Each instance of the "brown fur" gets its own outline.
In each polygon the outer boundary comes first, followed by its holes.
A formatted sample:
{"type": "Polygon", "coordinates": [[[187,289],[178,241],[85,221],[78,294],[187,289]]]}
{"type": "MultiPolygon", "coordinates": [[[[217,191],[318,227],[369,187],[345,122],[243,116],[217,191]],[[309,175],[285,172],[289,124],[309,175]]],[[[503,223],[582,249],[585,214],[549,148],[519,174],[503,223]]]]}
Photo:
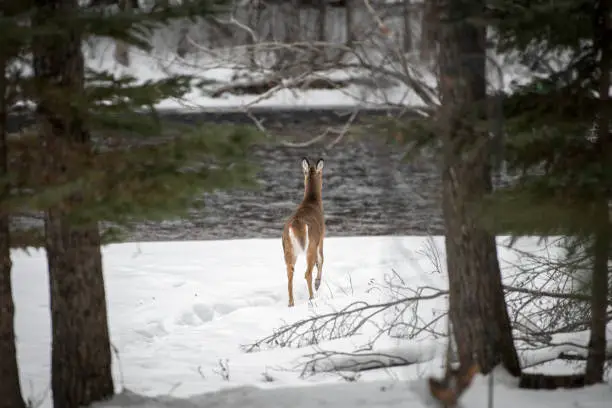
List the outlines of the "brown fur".
{"type": "Polygon", "coordinates": [[[289,307],[294,306],[293,289],[293,277],[299,249],[294,247],[290,234],[290,228],[302,248],[307,245],[305,249],[307,266],[305,277],[309,293],[309,299],[313,299],[312,278],[312,271],[316,263],[317,267],[317,276],[315,280],[315,290],[319,289],[322,275],[323,259],[323,243],[325,232],[324,214],[322,202],[322,183],[323,159],[319,159],[315,165],[310,164],[307,158],[303,158],[302,165],[304,176],[304,194],[302,202],[284,224],[282,235],[282,241],[288,281],[288,287],[289,307]]]}

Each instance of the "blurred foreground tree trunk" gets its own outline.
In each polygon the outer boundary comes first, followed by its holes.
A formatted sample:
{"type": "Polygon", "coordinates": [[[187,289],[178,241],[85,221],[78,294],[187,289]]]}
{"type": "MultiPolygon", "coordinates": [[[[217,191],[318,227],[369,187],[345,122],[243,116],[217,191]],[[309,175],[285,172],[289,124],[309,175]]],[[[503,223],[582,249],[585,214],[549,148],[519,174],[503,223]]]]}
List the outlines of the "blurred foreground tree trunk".
{"type": "MultiPolygon", "coordinates": [[[[10,247],[9,214],[5,211],[0,211],[0,218],[0,408],[26,408],[21,393],[15,341],[14,320],[15,315],[11,279],[12,265],[10,247]]],[[[0,49],[0,68],[2,75],[0,79],[0,93],[2,98],[0,102],[0,201],[9,195],[10,189],[4,178],[8,175],[8,157],[6,125],[8,103],[7,98],[7,61],[5,49],[0,49]]]]}
{"type": "Polygon", "coordinates": [[[78,219],[70,214],[79,208],[79,188],[65,188],[63,184],[82,169],[76,168],[75,158],[87,157],[91,153],[90,136],[83,119],[87,108],[84,103],[84,61],[81,49],[82,37],[78,24],[70,24],[70,19],[78,19],[78,0],[59,0],[47,1],[37,0],[33,27],[47,33],[35,36],[33,46],[37,104],[37,114],[41,135],[41,141],[49,154],[45,156],[45,177],[49,183],[56,184],[57,203],[46,212],[45,221],[46,247],[49,272],[52,328],[51,384],[54,407],[75,408],[108,398],[115,392],[111,372],[111,356],[100,246],[100,237],[97,222],[78,219]]]}
{"type": "Polygon", "coordinates": [[[461,366],[470,366],[474,361],[478,363],[483,373],[488,373],[501,362],[514,375],[520,375],[520,365],[513,341],[501,280],[495,236],[479,226],[475,206],[492,190],[489,135],[484,126],[486,93],[485,54],[486,26],[471,22],[478,19],[484,11],[485,2],[481,0],[445,0],[438,3],[440,18],[439,36],[440,44],[440,83],[442,94],[441,119],[443,123],[442,193],[443,215],[446,232],[447,267],[449,278],[449,314],[461,366]]]}

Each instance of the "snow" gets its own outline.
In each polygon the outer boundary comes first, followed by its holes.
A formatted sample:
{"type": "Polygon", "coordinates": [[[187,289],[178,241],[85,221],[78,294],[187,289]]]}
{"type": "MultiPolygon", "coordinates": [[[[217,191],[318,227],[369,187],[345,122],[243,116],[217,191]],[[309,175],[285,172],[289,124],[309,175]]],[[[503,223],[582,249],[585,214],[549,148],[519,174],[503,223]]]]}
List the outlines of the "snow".
{"type": "MultiPolygon", "coordinates": [[[[147,53],[133,47],[129,49],[130,65],[126,67],[117,63],[114,57],[114,42],[100,38],[87,42],[83,47],[86,67],[91,70],[109,72],[117,78],[129,76],[137,79],[136,83],[159,80],[176,75],[190,75],[196,78],[190,91],[181,98],[167,98],[156,104],[157,109],[186,111],[245,110],[253,108],[290,108],[355,107],[367,109],[401,106],[415,108],[427,107],[427,103],[410,87],[397,79],[409,72],[415,80],[433,89],[437,87],[436,78],[431,68],[418,62],[418,56],[407,54],[402,63],[393,64],[377,50],[369,51],[366,60],[375,69],[332,69],[313,72],[301,79],[355,80],[344,87],[337,89],[302,89],[281,86],[263,94],[234,94],[226,93],[214,98],[211,93],[232,84],[247,83],[269,77],[272,71],[263,67],[251,68],[244,64],[245,58],[239,47],[210,49],[205,52],[195,52],[182,59],[163,45],[164,37],[174,35],[171,30],[161,30],[150,39],[154,45],[152,53],[147,53]]],[[[488,57],[488,87],[491,93],[500,90],[512,93],[514,85],[527,83],[533,75],[512,58],[491,53],[488,57]]],[[[31,66],[18,63],[18,67],[26,77],[32,73],[31,66]]],[[[17,105],[34,106],[33,101],[19,101],[17,105]]],[[[288,84],[301,76],[297,74],[284,80],[288,84]]],[[[438,96],[430,95],[435,102],[438,96]]]]}
{"type": "MultiPolygon", "coordinates": [[[[100,408],[139,407],[146,408],[178,407],[191,408],[197,407],[250,408],[288,407],[297,408],[328,407],[367,407],[371,408],[394,407],[410,408],[423,407],[437,407],[427,393],[424,382],[407,382],[378,381],[369,383],[329,384],[318,386],[314,393],[312,389],[291,387],[266,391],[248,386],[211,394],[205,394],[192,397],[187,400],[182,400],[170,397],[147,398],[129,393],[119,396],[111,404],[96,404],[100,408]]],[[[580,390],[525,392],[503,385],[496,385],[494,395],[494,406],[498,408],[513,408],[572,407],[591,408],[609,406],[609,399],[612,393],[608,387],[602,385],[580,390]]],[[[487,407],[487,382],[481,375],[475,379],[473,386],[462,396],[461,405],[465,407],[487,407]]]]}
{"type": "MultiPolygon", "coordinates": [[[[371,108],[385,106],[425,106],[425,102],[409,87],[399,82],[380,87],[355,83],[340,89],[291,89],[283,88],[261,95],[241,95],[225,94],[220,97],[211,97],[209,92],[230,84],[244,83],[264,78],[271,73],[261,68],[253,70],[244,66],[231,50],[215,50],[212,56],[194,54],[183,59],[178,57],[173,53],[159,51],[149,54],[134,48],[130,49],[130,66],[126,67],[116,63],[113,57],[114,44],[100,39],[95,45],[88,45],[83,48],[88,69],[109,71],[118,77],[127,75],[137,78],[139,83],[149,80],[159,80],[172,75],[193,75],[200,81],[207,81],[208,85],[201,87],[194,85],[191,91],[181,99],[167,99],[157,104],[157,108],[177,110],[244,109],[255,107],[292,107],[355,106],[371,108]]],[[[500,56],[491,55],[489,60],[502,67],[499,69],[491,65],[489,74],[490,88],[511,91],[511,82],[522,83],[526,82],[526,70],[500,56]]],[[[337,69],[315,72],[309,77],[342,80],[357,78],[370,82],[375,81],[373,73],[364,69],[337,69]]],[[[430,69],[415,62],[403,67],[393,67],[387,62],[380,62],[380,68],[400,74],[408,69],[430,87],[436,87],[435,77],[430,69]]],[[[375,60],[368,62],[376,65],[375,60]]]]}
{"type": "MultiPolygon", "coordinates": [[[[98,407],[163,407],[222,406],[226,407],[315,406],[431,406],[424,388],[424,376],[441,374],[445,339],[425,331],[417,333],[406,327],[403,338],[394,337],[394,331],[381,334],[378,327],[391,324],[398,313],[426,323],[438,318],[432,328],[444,334],[446,324],[440,313],[446,309],[446,297],[438,295],[447,289],[445,271],[436,271],[426,248],[438,247],[439,262],[444,266],[443,237],[341,237],[326,237],[325,260],[322,286],[311,305],[302,275],[306,262],[299,258],[294,282],[295,308],[287,308],[286,278],[279,238],[217,241],[155,242],[112,244],[102,249],[111,338],[114,348],[113,371],[118,397],[98,407]],[[387,283],[403,281],[408,296],[428,296],[432,299],[406,305],[401,303],[381,313],[355,331],[356,322],[322,328],[332,339],[313,342],[307,326],[303,326],[306,337],[285,337],[286,347],[273,347],[265,343],[248,353],[247,346],[268,336],[285,324],[343,309],[396,300],[398,296],[387,283]],[[373,368],[373,360],[405,365],[357,372],[355,368],[373,368]]],[[[52,407],[49,395],[50,341],[49,301],[45,251],[41,250],[13,251],[13,275],[18,355],[24,396],[41,401],[43,408],[52,407]]],[[[533,392],[522,391],[502,374],[494,375],[496,406],[602,407],[612,394],[609,384],[581,390],[533,392]]],[[[486,406],[487,379],[478,375],[474,386],[463,396],[465,407],[486,406]]],[[[560,352],[574,352],[578,346],[527,351],[521,358],[530,365],[554,357],[560,352]]],[[[501,244],[505,238],[500,238],[499,253],[507,282],[519,255],[501,244]]],[[[576,366],[556,361],[537,366],[539,372],[576,372],[576,366]]],[[[559,340],[585,345],[589,338],[583,333],[561,334],[559,340]]],[[[517,245],[523,251],[537,251],[536,238],[523,238],[517,245]]]]}

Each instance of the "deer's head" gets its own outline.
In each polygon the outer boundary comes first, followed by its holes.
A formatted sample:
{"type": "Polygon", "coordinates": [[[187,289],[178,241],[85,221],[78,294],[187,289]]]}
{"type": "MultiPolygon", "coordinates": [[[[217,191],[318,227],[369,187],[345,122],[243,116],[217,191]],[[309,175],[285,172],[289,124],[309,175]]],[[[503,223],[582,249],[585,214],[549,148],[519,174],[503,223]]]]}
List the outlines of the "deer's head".
{"type": "Polygon", "coordinates": [[[302,168],[304,176],[304,198],[313,198],[318,199],[321,197],[322,185],[322,172],[324,165],[324,161],[322,158],[318,159],[314,165],[305,157],[302,160],[302,168]]]}

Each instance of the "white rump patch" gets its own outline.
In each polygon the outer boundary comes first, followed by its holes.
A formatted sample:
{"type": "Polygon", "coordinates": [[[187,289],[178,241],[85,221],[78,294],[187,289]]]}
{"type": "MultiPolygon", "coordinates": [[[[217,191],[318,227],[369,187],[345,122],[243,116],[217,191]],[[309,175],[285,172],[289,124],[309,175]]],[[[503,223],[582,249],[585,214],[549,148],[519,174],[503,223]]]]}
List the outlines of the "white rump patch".
{"type": "Polygon", "coordinates": [[[303,248],[301,245],[293,230],[293,226],[289,228],[289,235],[293,250],[296,257],[300,255],[304,254],[309,244],[309,236],[308,232],[309,230],[308,225],[305,225],[305,245],[303,248]]]}

